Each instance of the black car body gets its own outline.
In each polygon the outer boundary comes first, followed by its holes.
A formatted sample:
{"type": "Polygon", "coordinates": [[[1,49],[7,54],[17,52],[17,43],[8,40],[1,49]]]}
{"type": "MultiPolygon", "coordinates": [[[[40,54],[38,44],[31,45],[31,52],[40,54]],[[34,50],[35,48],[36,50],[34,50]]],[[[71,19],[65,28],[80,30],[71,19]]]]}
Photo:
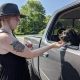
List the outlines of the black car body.
{"type": "MultiPolygon", "coordinates": [[[[76,47],[72,48],[74,47],[70,48],[67,48],[65,52],[63,53],[62,54],[61,49],[52,49],[47,52],[45,52],[43,56],[40,56],[31,60],[32,70],[34,74],[34,78],[31,74],[33,80],[80,80],[80,50],[79,46],[77,46],[73,45],[76,47]]],[[[34,43],[32,44],[36,44],[36,47],[34,48],[38,48],[43,46],[48,45],[56,41],[57,41],[57,30],[61,27],[71,27],[75,29],[80,33],[80,25],[79,27],[80,23],[80,1],[75,1],[77,2],[74,2],[55,12],[54,13],[49,22],[46,28],[43,36],[41,37],[43,38],[38,38],[38,41],[37,38],[33,39],[29,39],[34,43]]]]}

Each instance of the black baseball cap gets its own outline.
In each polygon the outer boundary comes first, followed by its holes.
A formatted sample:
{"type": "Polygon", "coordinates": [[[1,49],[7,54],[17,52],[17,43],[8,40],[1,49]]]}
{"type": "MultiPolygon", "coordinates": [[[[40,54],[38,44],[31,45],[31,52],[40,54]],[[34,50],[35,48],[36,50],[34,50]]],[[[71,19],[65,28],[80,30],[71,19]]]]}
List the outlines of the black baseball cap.
{"type": "Polygon", "coordinates": [[[20,13],[19,9],[17,5],[13,3],[6,3],[0,6],[0,17],[5,16],[13,16],[14,15],[15,16],[20,15],[21,19],[22,18],[26,17],[26,15],[20,14],[20,13]]]}

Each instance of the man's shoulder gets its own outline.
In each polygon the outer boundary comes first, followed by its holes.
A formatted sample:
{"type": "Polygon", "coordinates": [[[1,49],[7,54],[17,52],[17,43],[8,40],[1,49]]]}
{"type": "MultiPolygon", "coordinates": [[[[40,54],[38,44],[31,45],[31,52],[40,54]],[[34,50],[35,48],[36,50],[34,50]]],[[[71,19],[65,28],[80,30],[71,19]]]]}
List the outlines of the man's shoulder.
{"type": "Polygon", "coordinates": [[[3,32],[4,33],[0,33],[0,39],[9,38],[9,35],[8,34],[3,32]]]}
{"type": "Polygon", "coordinates": [[[11,37],[6,33],[0,33],[0,42],[1,42],[4,43],[2,42],[6,43],[11,42],[11,37]]]}

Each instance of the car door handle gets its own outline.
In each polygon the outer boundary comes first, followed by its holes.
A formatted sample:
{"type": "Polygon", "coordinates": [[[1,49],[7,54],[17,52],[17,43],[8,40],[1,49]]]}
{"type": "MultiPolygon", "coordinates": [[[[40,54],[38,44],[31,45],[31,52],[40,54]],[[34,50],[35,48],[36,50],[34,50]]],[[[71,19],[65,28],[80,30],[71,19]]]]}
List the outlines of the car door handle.
{"type": "Polygon", "coordinates": [[[46,51],[44,54],[43,52],[43,57],[48,57],[49,55],[48,51],[47,53],[46,51]]]}

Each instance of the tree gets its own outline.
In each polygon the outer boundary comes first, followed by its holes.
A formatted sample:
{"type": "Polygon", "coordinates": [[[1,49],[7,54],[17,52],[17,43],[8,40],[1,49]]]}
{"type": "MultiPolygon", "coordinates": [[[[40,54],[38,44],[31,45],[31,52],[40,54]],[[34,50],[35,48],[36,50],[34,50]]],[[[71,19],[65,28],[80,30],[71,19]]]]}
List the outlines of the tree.
{"type": "Polygon", "coordinates": [[[46,25],[49,21],[51,17],[50,15],[46,15],[45,21],[46,25]]]}
{"type": "MultiPolygon", "coordinates": [[[[51,17],[50,15],[46,15],[45,18],[46,16],[45,21],[44,19],[46,26],[49,21],[51,17]]],[[[44,34],[45,29],[44,29],[40,31],[39,34],[42,35],[44,34]]]]}
{"type": "Polygon", "coordinates": [[[27,17],[23,19],[21,19],[21,21],[17,31],[21,33],[28,34],[32,33],[30,34],[36,34],[40,31],[45,28],[45,10],[40,1],[36,0],[35,1],[33,0],[28,0],[26,4],[25,5],[21,7],[21,13],[26,15],[27,17]]]}

